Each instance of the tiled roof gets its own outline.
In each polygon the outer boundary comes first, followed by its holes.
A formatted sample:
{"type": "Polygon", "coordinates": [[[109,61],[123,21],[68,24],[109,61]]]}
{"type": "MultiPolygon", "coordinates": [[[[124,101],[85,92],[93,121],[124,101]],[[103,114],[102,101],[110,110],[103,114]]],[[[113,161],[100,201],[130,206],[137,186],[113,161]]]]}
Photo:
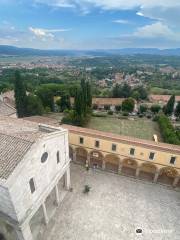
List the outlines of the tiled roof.
{"type": "Polygon", "coordinates": [[[58,127],[59,128],[53,126],[53,127],[46,125],[39,125],[38,123],[25,120],[21,119],[13,118],[4,116],[0,116],[0,178],[6,180],[14,170],[19,163],[20,163],[27,151],[31,148],[32,144],[36,142],[36,140],[43,136],[44,136],[51,133],[52,132],[62,130],[58,127]],[[47,127],[50,131],[47,131],[47,127]]]}
{"type": "MultiPolygon", "coordinates": [[[[149,101],[157,101],[168,102],[169,98],[170,100],[171,95],[150,95],[149,99],[151,100],[149,101]]],[[[180,96],[176,96],[176,101],[180,101],[180,96]]]]}
{"type": "Polygon", "coordinates": [[[10,117],[0,116],[0,178],[4,179],[6,180],[23,158],[26,153],[30,148],[37,138],[41,137],[40,136],[46,134],[38,130],[40,129],[39,128],[37,123],[36,123],[25,121],[21,119],[12,118],[10,117]]]}
{"type": "Polygon", "coordinates": [[[0,133],[1,133],[12,136],[21,138],[25,140],[33,141],[40,136],[44,134],[40,131],[37,123],[26,121],[22,119],[18,119],[4,116],[0,116],[0,133]]]}
{"type": "Polygon", "coordinates": [[[31,121],[36,123],[47,124],[53,126],[58,126],[59,128],[59,124],[58,120],[52,118],[41,116],[32,116],[30,117],[25,117],[24,120],[31,121]]]}
{"type": "Polygon", "coordinates": [[[33,141],[28,141],[21,138],[16,137],[0,133],[0,178],[5,179],[7,179],[12,172],[16,167],[18,164],[22,159],[25,154],[30,148],[33,143],[33,141]]]}
{"type": "Polygon", "coordinates": [[[0,102],[0,115],[7,116],[8,116],[12,115],[16,113],[16,109],[5,103],[1,101],[0,102]]]}
{"type": "Polygon", "coordinates": [[[75,133],[80,135],[80,134],[97,138],[103,138],[111,141],[115,141],[131,145],[139,146],[144,147],[150,149],[156,149],[162,151],[166,151],[177,154],[180,154],[180,146],[163,143],[158,142],[158,143],[152,141],[140,139],[132,137],[124,136],[111,133],[107,132],[104,132],[96,130],[85,128],[77,127],[69,125],[62,125],[62,127],[68,129],[70,132],[75,133]]]}
{"type": "MultiPolygon", "coordinates": [[[[115,106],[117,105],[121,105],[122,103],[125,99],[126,98],[92,98],[92,104],[95,105],[99,105],[97,106],[104,105],[111,105],[115,106]]],[[[70,98],[71,104],[74,104],[74,98],[72,97],[70,98]]]]}

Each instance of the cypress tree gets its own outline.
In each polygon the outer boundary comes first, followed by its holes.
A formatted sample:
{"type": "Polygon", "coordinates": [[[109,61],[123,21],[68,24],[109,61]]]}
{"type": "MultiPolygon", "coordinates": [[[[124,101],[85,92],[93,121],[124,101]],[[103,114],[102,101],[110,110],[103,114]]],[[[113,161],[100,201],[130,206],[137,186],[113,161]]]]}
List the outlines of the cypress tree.
{"type": "Polygon", "coordinates": [[[176,107],[175,113],[176,117],[180,117],[180,101],[179,101],[176,107]]]}
{"type": "Polygon", "coordinates": [[[14,90],[15,92],[15,101],[17,112],[18,117],[21,118],[25,116],[26,114],[26,90],[22,79],[19,71],[16,71],[15,74],[14,90]]]}
{"type": "Polygon", "coordinates": [[[164,113],[167,115],[171,115],[173,113],[174,109],[175,99],[175,95],[172,95],[164,109],[164,113]]]}
{"type": "Polygon", "coordinates": [[[86,83],[87,93],[87,104],[88,108],[91,108],[92,106],[92,96],[91,87],[89,82],[86,83]]]}

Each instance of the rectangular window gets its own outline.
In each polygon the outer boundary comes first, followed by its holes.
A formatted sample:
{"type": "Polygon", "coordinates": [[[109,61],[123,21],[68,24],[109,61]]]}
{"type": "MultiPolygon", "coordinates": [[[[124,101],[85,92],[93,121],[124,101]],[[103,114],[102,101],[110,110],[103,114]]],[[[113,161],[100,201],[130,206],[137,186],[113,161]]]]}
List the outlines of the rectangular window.
{"type": "Polygon", "coordinates": [[[116,151],[116,144],[112,144],[112,151],[116,151]]]}
{"type": "Polygon", "coordinates": [[[175,164],[176,158],[177,157],[171,157],[170,162],[170,164],[175,164]]]}
{"type": "Polygon", "coordinates": [[[32,177],[29,182],[30,188],[32,195],[35,191],[35,187],[34,180],[32,177]]]}
{"type": "Polygon", "coordinates": [[[58,150],[57,153],[57,164],[60,163],[60,155],[58,150]]]}
{"type": "Polygon", "coordinates": [[[99,148],[100,144],[100,143],[97,139],[95,142],[95,147],[98,148],[99,148]]]}
{"type": "Polygon", "coordinates": [[[155,155],[155,153],[151,152],[150,151],[149,158],[151,160],[153,160],[155,155]]]}
{"type": "Polygon", "coordinates": [[[84,142],[84,138],[82,137],[80,137],[80,144],[83,144],[84,142]]]}
{"type": "Polygon", "coordinates": [[[136,149],[132,148],[130,150],[130,155],[134,155],[135,154],[135,150],[136,149]]]}

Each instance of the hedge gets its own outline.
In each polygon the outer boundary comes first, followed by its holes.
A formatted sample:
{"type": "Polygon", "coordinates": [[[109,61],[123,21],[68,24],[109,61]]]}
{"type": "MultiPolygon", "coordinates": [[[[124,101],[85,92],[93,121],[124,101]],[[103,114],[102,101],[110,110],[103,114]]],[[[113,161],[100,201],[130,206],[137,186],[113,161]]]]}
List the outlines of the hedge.
{"type": "Polygon", "coordinates": [[[176,132],[168,117],[163,114],[162,114],[160,115],[159,115],[157,120],[161,131],[162,136],[165,142],[168,143],[178,145],[180,145],[180,141],[177,134],[176,133],[176,132]]]}

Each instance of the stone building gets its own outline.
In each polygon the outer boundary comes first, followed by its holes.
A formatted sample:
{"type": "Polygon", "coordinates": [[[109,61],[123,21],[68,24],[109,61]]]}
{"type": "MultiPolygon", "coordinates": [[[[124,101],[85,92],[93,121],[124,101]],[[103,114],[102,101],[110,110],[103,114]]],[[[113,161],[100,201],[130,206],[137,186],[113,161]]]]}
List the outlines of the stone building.
{"type": "Polygon", "coordinates": [[[63,178],[64,186],[67,190],[70,188],[70,165],[68,139],[68,131],[62,128],[39,124],[23,120],[15,119],[7,117],[0,117],[0,238],[8,240],[32,240],[33,238],[30,226],[30,221],[38,210],[41,208],[44,216],[44,223],[47,224],[49,219],[46,206],[46,200],[52,192],[55,196],[55,201],[57,205],[60,203],[61,193],[58,186],[59,183],[63,178]]]}
{"type": "Polygon", "coordinates": [[[150,181],[152,182],[171,185],[174,187],[180,187],[180,146],[145,140],[110,133],[67,125],[63,125],[63,128],[69,129],[70,156],[72,160],[85,166],[87,163],[90,167],[108,171],[119,174],[122,174],[150,181]]]}

